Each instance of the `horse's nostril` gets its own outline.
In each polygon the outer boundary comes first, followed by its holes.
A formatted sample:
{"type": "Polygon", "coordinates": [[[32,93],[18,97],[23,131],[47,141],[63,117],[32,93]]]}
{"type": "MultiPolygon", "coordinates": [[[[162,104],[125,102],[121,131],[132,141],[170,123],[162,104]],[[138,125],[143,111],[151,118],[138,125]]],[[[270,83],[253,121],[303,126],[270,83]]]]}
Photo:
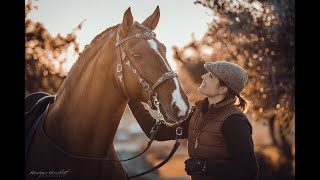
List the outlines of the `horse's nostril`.
{"type": "Polygon", "coordinates": [[[172,106],[173,109],[175,114],[178,119],[178,121],[182,121],[186,119],[188,117],[188,113],[186,113],[179,107],[178,107],[176,102],[174,102],[172,106]]]}
{"type": "Polygon", "coordinates": [[[173,105],[173,109],[176,115],[179,116],[181,110],[180,109],[176,104],[176,102],[174,102],[173,105]]]}
{"type": "Polygon", "coordinates": [[[180,110],[176,104],[176,102],[173,103],[173,108],[175,112],[180,111],[180,110]]]}

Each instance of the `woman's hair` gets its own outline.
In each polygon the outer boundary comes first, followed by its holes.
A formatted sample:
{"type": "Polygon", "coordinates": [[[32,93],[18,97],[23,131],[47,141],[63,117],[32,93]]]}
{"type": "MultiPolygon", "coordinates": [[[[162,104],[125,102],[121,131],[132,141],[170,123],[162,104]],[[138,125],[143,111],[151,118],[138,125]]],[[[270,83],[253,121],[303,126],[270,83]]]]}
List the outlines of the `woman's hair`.
{"type": "MultiPolygon", "coordinates": [[[[240,110],[244,112],[245,113],[248,109],[250,102],[239,94],[234,93],[229,87],[228,90],[227,94],[225,98],[226,99],[237,97],[239,102],[239,103],[235,105],[240,108],[240,110]]],[[[221,86],[225,86],[227,87],[223,81],[219,79],[219,85],[221,86]]]]}

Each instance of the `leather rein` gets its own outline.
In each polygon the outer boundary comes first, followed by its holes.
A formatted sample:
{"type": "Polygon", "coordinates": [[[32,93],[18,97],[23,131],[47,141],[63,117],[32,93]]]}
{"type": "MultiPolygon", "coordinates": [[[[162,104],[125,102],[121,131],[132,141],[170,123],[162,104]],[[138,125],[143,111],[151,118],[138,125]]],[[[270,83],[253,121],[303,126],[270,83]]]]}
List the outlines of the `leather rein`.
{"type": "MultiPolygon", "coordinates": [[[[71,157],[79,159],[93,160],[114,161],[120,162],[125,161],[131,160],[138,157],[144,153],[151,145],[153,141],[159,130],[159,126],[165,121],[163,116],[160,110],[160,103],[158,100],[157,95],[154,91],[154,89],[167,80],[178,76],[175,72],[171,71],[166,72],[158,78],[158,79],[151,87],[147,82],[140,74],[136,67],[132,64],[130,60],[122,49],[121,44],[132,39],[141,38],[146,39],[150,39],[155,38],[155,33],[151,31],[139,32],[134,35],[128,36],[119,41],[118,29],[117,36],[117,40],[116,47],[119,47],[120,57],[117,65],[116,72],[119,79],[119,83],[123,90],[123,91],[127,98],[129,98],[128,93],[127,93],[123,79],[122,68],[124,62],[132,71],[135,76],[139,79],[139,83],[143,86],[144,90],[148,91],[149,95],[148,105],[149,107],[157,110],[158,116],[155,124],[152,128],[150,132],[150,137],[147,146],[144,151],[133,157],[126,159],[119,160],[103,158],[89,157],[79,156],[71,154],[67,152],[62,148],[55,143],[44,133],[47,139],[59,150],[65,154],[71,157]]],[[[184,128],[180,127],[181,122],[172,125],[177,128],[176,129],[175,143],[171,151],[167,157],[160,163],[154,167],[146,171],[129,177],[129,179],[144,175],[153,171],[161,167],[171,159],[180,144],[181,136],[184,128]]],[[[44,119],[49,108],[50,104],[49,104],[46,110],[43,114],[39,119],[43,120],[44,119]]]]}
{"type": "MultiPolygon", "coordinates": [[[[158,117],[155,124],[152,128],[150,132],[150,136],[148,144],[146,148],[142,152],[135,156],[127,159],[119,160],[120,161],[126,161],[131,160],[143,154],[151,145],[153,141],[159,130],[159,126],[161,125],[164,120],[162,113],[160,111],[160,103],[157,97],[157,93],[154,92],[155,88],[169,79],[177,77],[176,73],[172,71],[165,72],[164,74],[160,76],[154,85],[150,89],[150,85],[147,82],[141,75],[137,69],[130,60],[122,49],[121,44],[132,39],[142,38],[145,39],[152,39],[156,37],[155,33],[151,31],[139,32],[134,35],[128,36],[119,41],[119,29],[117,35],[117,40],[116,47],[120,47],[119,48],[120,57],[117,66],[117,70],[119,81],[123,90],[123,91],[127,98],[129,98],[128,93],[127,93],[123,79],[122,69],[122,61],[131,69],[133,73],[139,80],[139,82],[145,90],[149,92],[148,106],[153,109],[157,109],[158,117]]],[[[181,137],[183,130],[180,126],[180,122],[176,128],[176,132],[175,143],[169,155],[160,163],[156,166],[146,171],[129,177],[130,178],[134,178],[151,172],[161,167],[170,160],[173,155],[179,146],[181,137]]]]}

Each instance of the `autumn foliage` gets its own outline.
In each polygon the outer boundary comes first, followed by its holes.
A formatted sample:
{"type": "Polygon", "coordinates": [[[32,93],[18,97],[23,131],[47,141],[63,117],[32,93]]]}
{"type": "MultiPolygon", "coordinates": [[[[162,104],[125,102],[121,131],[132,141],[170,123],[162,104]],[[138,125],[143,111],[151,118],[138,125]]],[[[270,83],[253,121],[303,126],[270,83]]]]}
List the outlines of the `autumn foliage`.
{"type": "Polygon", "coordinates": [[[79,45],[76,41],[76,36],[75,32],[81,29],[81,24],[73,30],[75,31],[68,34],[64,37],[59,34],[57,36],[53,37],[44,26],[41,22],[34,22],[27,16],[32,9],[36,9],[37,7],[33,5],[31,1],[27,1],[29,2],[25,6],[25,96],[33,92],[42,91],[47,92],[51,94],[55,94],[59,88],[64,79],[67,74],[63,74],[63,66],[66,61],[66,55],[69,48],[73,48],[75,53],[79,53],[79,45]]]}
{"type": "MultiPolygon", "coordinates": [[[[249,81],[242,94],[247,99],[251,102],[248,113],[253,121],[264,121],[270,130],[273,146],[279,154],[280,160],[276,161],[277,167],[271,170],[264,162],[260,162],[260,170],[264,170],[261,179],[268,179],[267,173],[274,175],[278,172],[278,179],[290,179],[295,173],[294,157],[295,149],[294,135],[295,131],[295,0],[289,0],[229,0],[194,0],[195,5],[202,5],[212,11],[212,22],[208,25],[208,29],[203,38],[198,40],[194,39],[183,47],[173,47],[174,57],[182,87],[189,97],[191,104],[204,97],[196,91],[201,82],[201,75],[206,72],[203,66],[204,62],[221,61],[235,62],[245,68],[249,76],[249,81]]],[[[64,37],[59,34],[54,37],[47,30],[42,23],[32,21],[28,16],[29,12],[36,7],[29,1],[25,7],[25,95],[38,91],[43,91],[53,94],[57,92],[66,75],[62,67],[66,62],[66,54],[71,47],[75,53],[79,54],[79,46],[76,40],[76,31],[80,30],[82,23],[64,37]]]]}
{"type": "Polygon", "coordinates": [[[246,69],[249,76],[249,81],[242,94],[251,102],[249,113],[254,121],[264,121],[269,127],[272,136],[273,144],[279,151],[285,165],[289,164],[285,173],[294,174],[294,170],[291,164],[295,162],[293,157],[294,149],[294,140],[295,108],[295,0],[280,0],[260,1],[246,0],[242,1],[196,0],[194,4],[201,5],[213,11],[213,16],[212,21],[209,25],[206,33],[202,39],[198,40],[193,40],[188,44],[183,47],[174,47],[174,58],[178,64],[179,72],[187,76],[180,76],[185,91],[193,102],[202,97],[197,91],[197,88],[201,82],[201,75],[206,72],[202,65],[206,62],[215,61],[227,61],[237,63],[246,69]]]}

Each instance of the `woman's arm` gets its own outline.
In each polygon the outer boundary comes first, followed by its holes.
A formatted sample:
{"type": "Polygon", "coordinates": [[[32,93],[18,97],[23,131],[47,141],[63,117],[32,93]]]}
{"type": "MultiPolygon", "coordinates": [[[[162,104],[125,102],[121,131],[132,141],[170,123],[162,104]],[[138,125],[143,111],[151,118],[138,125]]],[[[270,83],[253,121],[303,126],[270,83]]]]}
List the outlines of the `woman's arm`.
{"type": "Polygon", "coordinates": [[[227,146],[232,156],[232,160],[207,160],[205,172],[206,175],[212,175],[233,176],[238,178],[236,179],[256,179],[258,172],[258,166],[254,152],[254,145],[252,139],[252,128],[248,120],[244,117],[240,115],[233,115],[228,117],[222,126],[222,132],[225,138],[227,146]]]}
{"type": "MultiPolygon", "coordinates": [[[[128,101],[130,102],[128,104],[130,108],[133,115],[146,135],[150,138],[150,134],[151,128],[155,125],[156,121],[151,115],[149,111],[145,108],[141,102],[128,101]]],[[[176,133],[175,128],[164,126],[166,125],[160,124],[158,133],[154,138],[155,140],[160,141],[170,140],[174,140],[176,136],[176,133]]],[[[187,138],[188,128],[189,124],[189,120],[192,115],[193,114],[190,114],[187,120],[186,120],[180,125],[183,129],[183,133],[181,137],[182,138],[187,138]]]]}

